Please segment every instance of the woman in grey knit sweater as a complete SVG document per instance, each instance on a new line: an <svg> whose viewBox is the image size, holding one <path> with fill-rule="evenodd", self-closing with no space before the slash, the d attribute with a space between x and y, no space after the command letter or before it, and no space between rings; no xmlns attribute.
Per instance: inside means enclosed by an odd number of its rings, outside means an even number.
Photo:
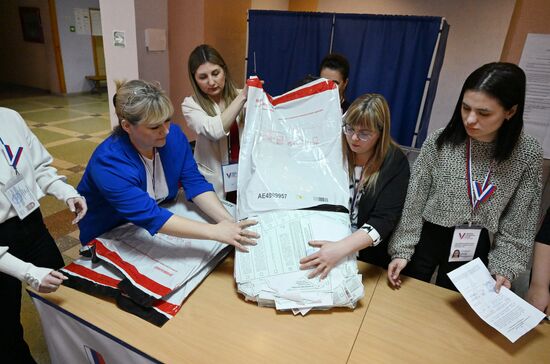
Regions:
<svg viewBox="0 0 550 364"><path fill-rule="evenodd" d="M466 79L450 122L444 129L436 131L426 139L413 170L402 217L388 248L392 260L388 267L388 278L393 287L401 286L400 273L428 282L438 266L437 284L455 290L446 273L479 256L496 279L496 292L503 285L509 288L512 280L525 269L531 255L538 215L541 193L542 149L536 140L522 131L525 96L525 74L518 66L507 63L489 63L477 69ZM451 254L459 249L460 254Z"/></svg>

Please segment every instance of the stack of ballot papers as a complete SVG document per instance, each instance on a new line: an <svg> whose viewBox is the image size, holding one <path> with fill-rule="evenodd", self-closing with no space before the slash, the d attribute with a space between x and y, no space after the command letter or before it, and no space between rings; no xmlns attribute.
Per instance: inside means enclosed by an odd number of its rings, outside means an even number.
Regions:
<svg viewBox="0 0 550 364"><path fill-rule="evenodd" d="M111 231L94 240L89 246L93 254L89 257L81 257L61 270L70 278L67 285L85 292L115 298L119 307L143 318L159 326L163 325L179 311L184 300L227 254L231 248L226 245L213 241L179 238L159 233L152 236L145 230L132 224L126 224ZM178 197L177 202L163 206L178 215L198 221L208 221L194 205L186 202L182 195ZM226 205L229 211L234 214L234 206Z"/></svg>
<svg viewBox="0 0 550 364"><path fill-rule="evenodd" d="M325 279L315 278L309 279L308 275L311 271L304 271L299 269L299 259L319 251L307 243L312 240L336 241L351 234L349 216L345 213L304 210L291 210L260 213L252 218L259 223L249 229L261 234L256 246L249 246L249 253L236 251L235 266L235 274L238 290L248 300L257 301L260 306L274 307L278 310L290 310L294 313L304 315L312 309L328 309L335 306L354 308L357 302L364 294L362 277L358 272L355 256L348 256L336 265Z"/></svg>

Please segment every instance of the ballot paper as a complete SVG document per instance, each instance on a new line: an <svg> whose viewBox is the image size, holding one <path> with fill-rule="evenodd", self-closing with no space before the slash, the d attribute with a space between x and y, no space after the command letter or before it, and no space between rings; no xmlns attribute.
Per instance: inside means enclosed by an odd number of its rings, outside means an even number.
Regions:
<svg viewBox="0 0 550 364"><path fill-rule="evenodd" d="M448 273L448 276L472 308L483 320L502 334L512 342L514 342L537 325L545 316L543 313L522 299L505 287L501 288L500 293L495 293L495 281L485 266L479 258L476 259Z"/></svg>
<svg viewBox="0 0 550 364"><path fill-rule="evenodd" d="M248 228L260 234L257 245L249 246L249 253L236 252L234 275L239 291L248 300L257 301L260 306L273 307L279 310L292 310L294 314L300 313L304 315L311 309L327 309L337 306L354 308L357 301L364 296L362 277L358 272L355 254L347 256L333 268L325 279L307 277L312 270L300 270L298 260L319 250L307 244L312 240L337 241L351 234L349 216L343 213L308 210L283 210L260 213L252 217L258 224Z"/></svg>

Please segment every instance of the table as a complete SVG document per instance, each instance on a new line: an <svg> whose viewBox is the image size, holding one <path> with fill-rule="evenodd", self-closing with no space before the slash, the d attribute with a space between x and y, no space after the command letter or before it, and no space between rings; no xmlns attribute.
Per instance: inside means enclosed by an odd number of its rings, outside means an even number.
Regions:
<svg viewBox="0 0 550 364"><path fill-rule="evenodd" d="M544 321L513 344L477 316L460 294L452 291L410 278L405 278L402 287L398 290L394 290L381 278L376 288L350 357L349 363L420 363L442 362L451 363L550 363L550 322Z"/></svg>
<svg viewBox="0 0 550 364"><path fill-rule="evenodd" d="M95 93L100 94L101 92L101 83L102 81L106 81L106 76L104 75L88 75L84 77L86 78L85 79L91 82L93 86L91 90L92 95L93 94Z"/></svg>
<svg viewBox="0 0 550 364"><path fill-rule="evenodd" d="M375 288L383 272L380 268L363 263L359 264L365 288L365 296L359 301L355 310L339 308L328 311L314 311L303 317L295 317L289 312L278 312L272 308L258 307L255 302L246 302L236 291L233 275L233 258L228 258L192 293L179 313L161 328L120 310L113 303L84 294L63 286L56 293L40 296L54 305L75 315L85 322L89 322L129 345L159 361L170 363L225 363L229 362L278 363L346 363Z"/></svg>
<svg viewBox="0 0 550 364"><path fill-rule="evenodd" d="M237 293L233 277L233 260L230 256L190 295L179 313L161 328L120 310L111 302L96 298L63 286L55 293L46 295L30 294L85 323L91 323L96 329L128 348L133 348L148 361L157 361L169 363L348 363L429 363L433 362L490 363L550 363L550 323L546 321L513 344L479 318L458 293L404 276L403 288L394 290L388 286L385 271L377 267L359 262L365 288L365 297L360 300L355 311L339 308L328 311L314 311L303 317L295 317L291 314L257 306L255 302L247 302ZM130 359L117 355L115 362L137 362L134 358ZM71 339L62 337L59 342L66 343Z"/></svg>

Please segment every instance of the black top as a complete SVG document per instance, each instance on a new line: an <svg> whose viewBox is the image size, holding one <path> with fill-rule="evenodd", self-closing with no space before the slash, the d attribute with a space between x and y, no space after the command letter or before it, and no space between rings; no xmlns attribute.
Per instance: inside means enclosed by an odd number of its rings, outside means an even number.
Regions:
<svg viewBox="0 0 550 364"><path fill-rule="evenodd" d="M401 216L406 196L410 173L409 163L403 152L397 146L392 146L387 155L381 167L377 181L373 190L364 193L359 203L359 209L357 221L357 226L359 227L366 223L374 227L380 235L382 242L376 247L371 247L364 249L359 252L359 259L386 268L391 259L387 252L387 248L388 242Z"/></svg>
<svg viewBox="0 0 550 364"><path fill-rule="evenodd" d="M344 100L341 104L342 114L344 114L348 109L351 104L351 103L344 99Z"/></svg>
<svg viewBox="0 0 550 364"><path fill-rule="evenodd" d="M544 220L540 229L536 236L535 241L548 245L550 245L550 209L549 207L545 216Z"/></svg>

